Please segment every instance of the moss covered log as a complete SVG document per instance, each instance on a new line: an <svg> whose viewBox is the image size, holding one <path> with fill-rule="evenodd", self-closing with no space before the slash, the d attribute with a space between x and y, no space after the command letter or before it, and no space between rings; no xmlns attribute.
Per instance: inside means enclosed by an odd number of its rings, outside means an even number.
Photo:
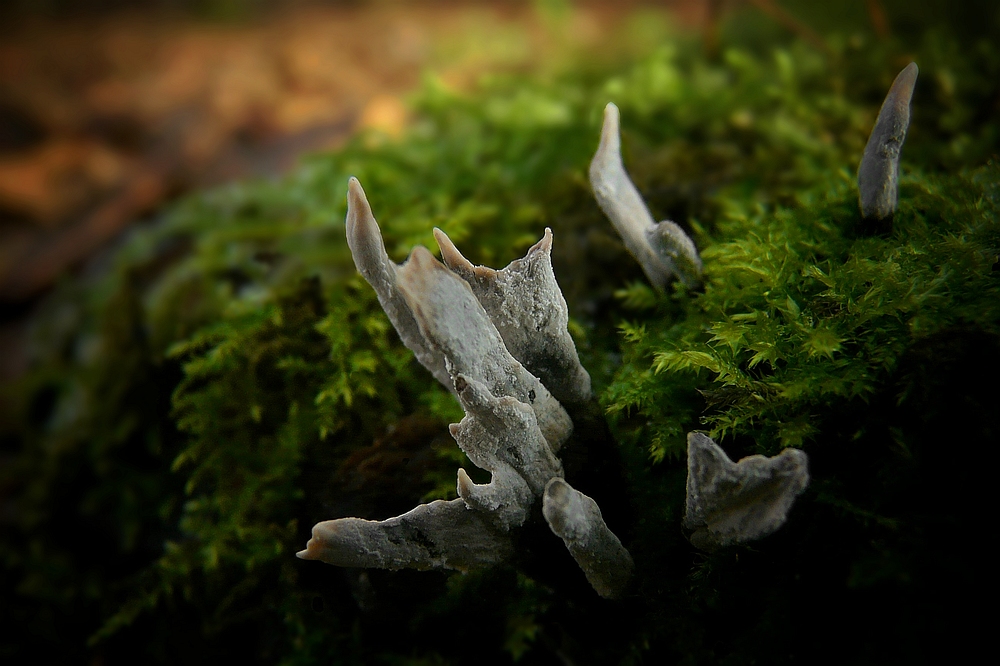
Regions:
<svg viewBox="0 0 1000 666"><path fill-rule="evenodd" d="M763 47L750 28L706 57L701 44L678 40L635 62L536 80L519 77L488 82L474 95L461 95L432 80L414 100L417 122L398 142L360 137L339 152L312 157L280 182L245 184L190 197L125 241L101 275L64 287L49 303L37 331L38 359L28 377L4 389L0 621L11 636L0 648L3 660L206 663L222 656L271 663L553 663L791 663L821 657L853 663L923 663L932 644L964 645L970 613L962 600L987 574L965 544L983 525L985 470L977 461L1000 434L996 378L1000 373L1000 61L998 44L941 26L908 43L831 35L825 51L794 41ZM474 263L503 266L552 228L555 273L568 301L573 335L619 448L634 527L624 541L635 557L637 585L625 601L599 600L571 561L544 572L506 567L470 574L341 570L295 559L314 522L340 515L383 520L431 498L453 498L457 451L446 428L462 416L458 403L404 348L352 263L344 232L346 183L352 174L366 184L395 262L441 227ZM733 458L797 447L809 453L811 482L780 532L754 544L702 554L687 543L683 529L685 435L704 430ZM679 222L703 253L702 286L654 291L604 218L588 186L587 171L608 100L622 111L625 164L655 217ZM854 174L888 83L910 59L920 64L892 229L873 232L861 220Z"/></svg>

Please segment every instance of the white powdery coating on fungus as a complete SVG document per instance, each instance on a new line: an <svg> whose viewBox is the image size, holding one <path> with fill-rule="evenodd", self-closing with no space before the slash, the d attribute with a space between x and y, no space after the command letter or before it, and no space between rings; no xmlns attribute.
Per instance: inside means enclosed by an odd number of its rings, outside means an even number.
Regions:
<svg viewBox="0 0 1000 666"><path fill-rule="evenodd" d="M734 463L712 439L700 433L689 433L687 493L684 526L694 531L689 538L692 544L701 549L710 551L726 546L759 539L772 533L783 525L795 500L807 487L809 480L807 454L797 449L787 449L775 457L752 455Z"/></svg>
<svg viewBox="0 0 1000 666"><path fill-rule="evenodd" d="M548 480L564 475L562 465L552 452L538 426L534 412L529 406L510 397L494 397L484 385L461 374L456 379L456 389L466 415L460 423L451 425L450 430L460 447L476 466L492 472L491 483L475 485L463 470L459 471L458 494L472 508L490 513L491 519L497 527L505 531L523 524L536 498L541 496Z"/></svg>

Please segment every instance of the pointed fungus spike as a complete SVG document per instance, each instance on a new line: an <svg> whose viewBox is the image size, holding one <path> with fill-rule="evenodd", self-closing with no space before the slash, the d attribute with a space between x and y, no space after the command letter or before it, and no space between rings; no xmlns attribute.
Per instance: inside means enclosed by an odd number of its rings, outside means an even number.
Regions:
<svg viewBox="0 0 1000 666"><path fill-rule="evenodd" d="M673 274L672 270L650 243L648 235L654 226L654 220L637 189L624 168L620 150L619 111L612 102L606 106L600 142L589 168L589 176L594 194L599 206L617 230L626 248L639 263L650 282L657 289L662 291Z"/></svg>
<svg viewBox="0 0 1000 666"><path fill-rule="evenodd" d="M897 207L898 199L899 161L902 148L910 122L910 106L919 69L915 63L911 63L896 76L881 108L865 148L858 172L859 203L862 217L866 220L882 221L891 219Z"/></svg>
<svg viewBox="0 0 1000 666"><path fill-rule="evenodd" d="M605 160L613 160L616 154L620 160L620 112L617 106L613 102L609 102L604 109L602 128L598 152Z"/></svg>
<svg viewBox="0 0 1000 666"><path fill-rule="evenodd" d="M444 264L434 257L428 249L422 246L415 246L405 263L400 266L398 272L399 286L408 303L416 304L421 301L421 296L430 297L439 286L441 280L447 280L455 275Z"/></svg>
<svg viewBox="0 0 1000 666"><path fill-rule="evenodd" d="M423 246L415 246L411 252L410 259L421 271L431 270L435 270L439 264L427 248Z"/></svg>
<svg viewBox="0 0 1000 666"><path fill-rule="evenodd" d="M543 237L530 248L526 254L526 256L531 256L538 253L542 253L551 254L553 237L551 229L552 228L546 227L543 233Z"/></svg>
<svg viewBox="0 0 1000 666"><path fill-rule="evenodd" d="M474 490L474 483L463 468L459 468L457 475L457 494L466 502Z"/></svg>
<svg viewBox="0 0 1000 666"><path fill-rule="evenodd" d="M493 279L497 271L489 267L475 265L465 258L446 234L439 229L435 227L434 234L441 252L442 260L447 267L471 284L476 281L487 281Z"/></svg>
<svg viewBox="0 0 1000 666"><path fill-rule="evenodd" d="M378 225L360 182L352 176L348 183L348 206L346 220L346 232L348 242L356 268L376 293L380 304L405 346L413 351L418 361L433 374L436 379L451 390L453 385L446 370L443 357L429 345L420 332L416 321L399 290L397 280L398 266L388 257Z"/></svg>
<svg viewBox="0 0 1000 666"><path fill-rule="evenodd" d="M362 209L366 209L368 214L372 214L364 191L357 177L351 176L348 183L348 202L349 208Z"/></svg>
<svg viewBox="0 0 1000 666"><path fill-rule="evenodd" d="M385 250L380 230L360 182L352 176L348 184L348 204L346 220L347 240L359 272L370 281L369 276L385 270L382 265L388 261L388 256Z"/></svg>
<svg viewBox="0 0 1000 666"><path fill-rule="evenodd" d="M297 557L304 560L323 560L323 542L338 532L335 528L337 524L333 521L325 521L314 526L311 533L311 537L308 541L305 549L296 553Z"/></svg>
<svg viewBox="0 0 1000 666"><path fill-rule="evenodd" d="M456 272L463 274L472 272L474 266L460 252L445 232L435 226L433 233L441 253L442 260L446 266Z"/></svg>

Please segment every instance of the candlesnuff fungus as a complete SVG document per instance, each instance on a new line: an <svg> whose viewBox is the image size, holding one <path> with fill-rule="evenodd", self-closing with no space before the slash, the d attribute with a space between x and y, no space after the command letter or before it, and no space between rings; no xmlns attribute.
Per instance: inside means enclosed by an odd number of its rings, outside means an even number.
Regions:
<svg viewBox="0 0 1000 666"><path fill-rule="evenodd" d="M383 521L343 518L318 523L301 557L341 566L467 570L494 565L513 557L516 545L511 533L532 519L532 509L540 499L543 517L553 533L561 538L595 590L606 599L622 596L635 570L632 558L617 536L609 529L596 502L567 483L557 453L572 433L573 424L559 400L578 406L592 399L589 373L581 365L568 328L568 310L551 266L552 230L523 257L500 271L470 264L441 229L434 230L445 264L436 260L425 247L417 247L401 267L390 260L360 182L351 177L348 189L347 237L357 269L369 281L404 344L414 351L418 360L457 396L467 416L450 428L454 439L474 464L492 473L489 484L475 485L464 469L458 469L457 499L423 504L400 516ZM805 453L792 449L771 460L756 455L733 464L713 441L698 433L689 434L689 477L685 522L693 544L706 550L763 537L781 526L794 499L808 484ZM590 169L596 192L636 256L646 256L645 272L661 289L674 273L692 285L702 267L692 242L671 222L655 225L621 165L617 139L617 108L608 106L601 148Z"/></svg>
<svg viewBox="0 0 1000 666"><path fill-rule="evenodd" d="M684 526L692 531L690 542L705 551L757 539L774 532L783 524L796 497L803 492L809 482L807 455L791 448L772 458L756 455L733 463L713 440L699 433L688 434L688 479ZM622 163L618 108L611 102L606 106L599 147L590 165L589 176L597 202L618 231L627 249L639 262L653 286L662 290L674 274L689 287L699 283L702 266L696 247L679 226L667 220L656 224ZM899 159L910 121L910 105L918 73L918 66L912 62L897 75L885 99L867 143L858 170L859 203L862 219L878 221L891 220L898 203Z"/></svg>
<svg viewBox="0 0 1000 666"><path fill-rule="evenodd" d="M671 278L676 276L689 287L696 286L701 280L702 262L693 241L677 223L667 220L656 223L624 167L621 155L620 114L616 104L608 103L605 110L599 146L590 164L589 177L597 203L617 230L628 250L639 263L652 285L662 291ZM892 219L898 203L899 159L910 121L910 105L918 73L917 64L911 63L897 75L883 103L865 148L858 170L859 203L862 219L881 221Z"/></svg>
<svg viewBox="0 0 1000 666"><path fill-rule="evenodd" d="M443 355L446 368L454 383L460 373L484 383L492 395L510 396L530 406L537 418L538 425L553 451L557 451L569 436L573 426L568 414L542 383L508 352L496 327L473 293L468 284L435 259L426 248L418 246L413 250L409 259L398 271L399 286L426 342Z"/></svg>
<svg viewBox="0 0 1000 666"><path fill-rule="evenodd" d="M634 569L630 555L606 525L595 502L563 481L563 466L556 454L574 429L567 412L534 373L547 378L569 404L591 399L590 377L580 363L567 327L569 313L551 267L551 230L520 260L499 271L469 264L441 230L434 230L448 268L422 247L415 248L406 263L397 267L387 256L380 233L358 180L349 180L347 227L348 240L358 270L372 285L403 342L417 353L417 358L456 394L467 416L450 430L460 447L476 465L492 473L489 484L475 485L464 470L458 470L458 500L431 502L385 522L346 518L317 523L301 559L318 559L339 566L466 570L496 564L512 557L514 547L511 532L531 520L532 508L545 497L542 511L553 532L560 536L598 593L608 598L622 595Z"/></svg>
<svg viewBox="0 0 1000 666"><path fill-rule="evenodd" d="M635 186L624 169L621 153L619 110L615 104L609 103L606 107L599 146L590 164L589 177L597 203L615 227L628 250L639 263L652 285L662 291L672 276L676 276L689 287L697 285L701 278L702 263L694 243L681 227L669 220L656 223Z"/></svg>
<svg viewBox="0 0 1000 666"><path fill-rule="evenodd" d="M809 481L807 455L798 449L786 449L780 454L770 458L760 455L752 455L734 463L712 439L700 433L688 433L688 471L684 527L694 532L688 538L695 547L710 551L726 546L758 539L771 534L783 525L797 496L805 490Z"/></svg>
<svg viewBox="0 0 1000 666"><path fill-rule="evenodd" d="M569 314L565 299L556 282L551 262L552 232L546 228L542 239L529 249L525 257L511 262L505 269L497 270L482 266L474 266L462 255L444 232L439 229L434 230L444 263L454 272L467 282L495 325L510 353L535 374L560 402L567 404L584 403L592 397L590 376L581 364L568 329ZM539 303L546 304L541 308L534 306Z"/></svg>
<svg viewBox="0 0 1000 666"><path fill-rule="evenodd" d="M346 218L347 241L357 270L373 288L383 309L406 347L413 351L419 362L451 391L453 387L441 353L427 343L420 331L416 321L398 286L397 272L399 267L390 260L385 249L381 234L359 181L352 177L348 184L348 206Z"/></svg>
<svg viewBox="0 0 1000 666"><path fill-rule="evenodd" d="M583 570L589 582L600 595L607 598L614 598L626 587L633 573L633 563L631 557L620 541L607 526L596 501L573 488L561 478L555 476L547 483L543 498L543 514L551 530L564 541L565 545Z"/></svg>
<svg viewBox="0 0 1000 666"><path fill-rule="evenodd" d="M895 212L898 202L899 158L910 122L910 105L918 73L917 65L911 62L897 75L886 96L865 148L858 172L859 204L863 219L880 221L890 219Z"/></svg>
<svg viewBox="0 0 1000 666"><path fill-rule="evenodd" d="M390 261L361 184L351 177L348 188L347 239L357 268L373 288L402 341L431 373L456 395L466 415L450 432L473 463L493 474L489 484L475 485L464 469L458 469L457 499L423 504L400 516L382 521L344 518L318 523L301 557L342 566L465 570L493 565L513 557L516 547L513 532L532 519L537 502L550 530L561 539L600 596L614 598L623 595L635 569L630 554L607 525L596 502L566 482L562 462L556 455L572 433L574 424L562 403L578 408L592 402L591 382L568 331L568 310L551 265L551 230L520 259L500 270L470 264L441 229L433 230L444 264L435 259L426 248L416 247L402 266ZM713 440L699 433L688 434L688 478L684 524L692 544L706 551L758 539L778 530L809 481L807 455L793 448L771 458L755 455L733 463ZM590 166L590 178L597 201L655 287L662 290L674 275L690 287L700 283L702 263L692 240L672 221L655 222L621 163L618 107L607 104L600 144ZM899 150L908 127L910 99L917 70L913 63L897 77L876 122L858 173L863 216L881 219L891 215L896 206Z"/></svg>

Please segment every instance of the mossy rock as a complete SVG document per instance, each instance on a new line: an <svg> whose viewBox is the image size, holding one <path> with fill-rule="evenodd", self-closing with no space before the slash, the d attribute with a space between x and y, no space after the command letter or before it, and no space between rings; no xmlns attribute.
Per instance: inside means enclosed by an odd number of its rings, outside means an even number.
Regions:
<svg viewBox="0 0 1000 666"><path fill-rule="evenodd" d="M1000 167L990 158L999 147L1000 50L987 40L969 43L940 28L907 53L921 64L912 129L903 153L900 205L889 231L874 234L859 218L854 172L883 93L904 60L899 44L831 37L827 54L795 42L767 49L727 45L714 60L682 41L614 72L573 73L550 81L497 80L466 97L431 81L415 102L418 123L400 142L359 138L335 154L315 156L281 182L247 184L191 197L125 242L104 274L59 292L40 323L37 367L4 397L2 494L11 501L2 542L3 624L20 638L1 647L5 660L207 662L222 657L281 663L549 663L561 657L589 662L782 663L817 657L854 663L923 662L930 644L961 641L969 616L962 597L985 573L963 546L980 529L984 464L974 458L1000 434L994 378L1000 373ZM454 469L463 460L444 427L462 416L457 404L401 346L368 286L356 275L344 238L344 195L349 174L363 181L394 260L444 228L473 262L499 266L519 256L550 225L555 235L554 269L569 301L573 332L619 445L635 517L630 547L640 572L634 594L622 602L600 601L574 569L563 586L509 567L473 574L347 571L294 559L316 521L352 514L384 519L430 497L454 496ZM700 555L682 535L685 433L709 430L733 457L795 446L809 452L813 482L780 532L753 545ZM585 176L609 99L622 109L626 165L657 218L671 217L691 232L705 260L705 286L659 294L650 289L595 205Z"/></svg>

